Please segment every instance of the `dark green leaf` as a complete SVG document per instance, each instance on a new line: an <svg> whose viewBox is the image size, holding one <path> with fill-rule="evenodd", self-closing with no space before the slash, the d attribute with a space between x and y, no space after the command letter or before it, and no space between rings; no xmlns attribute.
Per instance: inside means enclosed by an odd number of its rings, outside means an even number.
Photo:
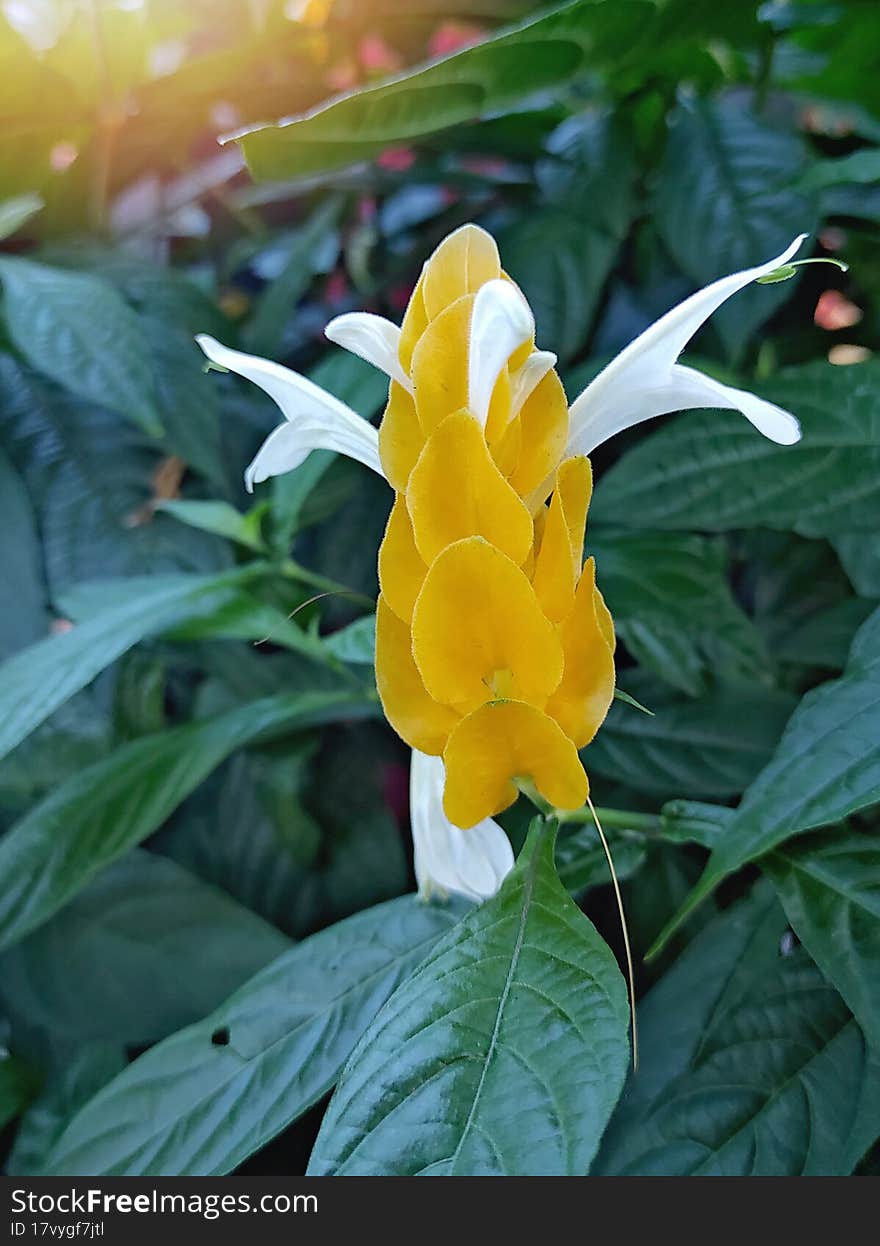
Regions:
<svg viewBox="0 0 880 1246"><path fill-rule="evenodd" d="M537 820L516 865L497 896L471 913L436 946L425 963L389 1000L354 1050L325 1117L308 1169L312 1175L583 1175L587 1170L623 1081L628 1057L626 988L611 952L561 887L553 863L553 833Z"/></svg>
<svg viewBox="0 0 880 1246"><path fill-rule="evenodd" d="M842 995L876 1050L880 1051L880 837L875 833L858 834L835 831L804 837L768 857L766 867L775 884L787 916L797 936L825 974Z"/></svg>
<svg viewBox="0 0 880 1246"><path fill-rule="evenodd" d="M880 750L876 749L880 732L880 610L876 610L857 634L844 675L809 692L795 711L773 757L747 791L719 846L715 849L698 884L679 913L661 934L653 951L657 951L680 922L728 874L765 853L799 832L835 823L880 799Z"/></svg>
<svg viewBox="0 0 880 1246"><path fill-rule="evenodd" d="M35 369L84 399L106 406L155 436L162 432L149 360L149 349L134 313L107 283L95 276L58 269L18 257L1 256L0 277L3 286L5 318L13 343Z"/></svg>
<svg viewBox="0 0 880 1246"><path fill-rule="evenodd" d="M222 892L202 882L168 859L136 849L104 871L55 917L0 958L0 996L11 1019L50 1030L56 1039L68 1036L76 1041L105 1039L132 1046L149 1044L207 1015L256 972L289 947L289 940Z"/></svg>
<svg viewBox="0 0 880 1246"><path fill-rule="evenodd" d="M759 388L761 395L795 414L802 424L803 438L796 446L781 447L760 436L740 414L719 411L684 414L638 443L600 481L591 513L592 519L615 524L673 530L701 529L718 531L762 525L815 537L858 531L875 532L880 522L880 411L876 398L880 377L880 363L870 360L845 368L819 362L788 370Z"/></svg>
<svg viewBox="0 0 880 1246"><path fill-rule="evenodd" d="M41 553L30 500L23 482L5 455L0 450L0 554L9 604L0 615L0 660L43 636L48 630L45 587L43 580Z"/></svg>

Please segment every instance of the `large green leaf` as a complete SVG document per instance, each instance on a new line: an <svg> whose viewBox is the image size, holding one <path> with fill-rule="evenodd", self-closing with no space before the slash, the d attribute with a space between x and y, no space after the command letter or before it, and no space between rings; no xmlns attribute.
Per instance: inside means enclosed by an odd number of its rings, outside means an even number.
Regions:
<svg viewBox="0 0 880 1246"><path fill-rule="evenodd" d="M0 277L4 294L3 309L10 336L20 352L37 371L53 379L84 399L106 406L155 436L162 432L147 345L133 312L110 286L94 275L57 269L21 257L1 256Z"/></svg>
<svg viewBox="0 0 880 1246"><path fill-rule="evenodd" d="M664 241L690 279L700 287L730 273L754 266L781 252L796 235L811 230L815 211L803 194L792 187L804 164L803 144L793 133L777 130L732 98L717 100L682 98L671 118L668 142L657 189L655 220ZM738 358L753 331L788 297L791 287L777 286L752 288L737 295L732 305L720 309L711 320L732 356Z"/></svg>
<svg viewBox="0 0 880 1246"><path fill-rule="evenodd" d="M870 360L844 368L820 362L789 369L759 387L760 394L795 414L802 424L803 438L796 446L781 447L760 436L740 414L722 411L686 413L638 443L600 480L591 512L593 519L624 526L680 530L722 530L763 526L817 536L876 530L880 521L880 406L877 401L880 363Z"/></svg>
<svg viewBox="0 0 880 1246"><path fill-rule="evenodd" d="M628 684L653 713L653 718L620 703L613 705L599 733L583 755L586 768L646 793L664 797L679 796L722 799L742 793L769 759L796 702L793 696L772 688L746 684L717 688L695 700L676 697L628 674Z"/></svg>
<svg viewBox="0 0 880 1246"><path fill-rule="evenodd" d="M26 1106L33 1096L38 1084L38 1080L33 1069L4 1048L0 1046L0 1129L4 1128L8 1122L14 1119Z"/></svg>
<svg viewBox="0 0 880 1246"><path fill-rule="evenodd" d="M880 836L876 832L860 834L835 831L804 837L768 857L765 867L773 879L791 925L803 945L844 998L876 1050L880 1052Z"/></svg>
<svg viewBox="0 0 880 1246"><path fill-rule="evenodd" d="M144 637L169 628L195 615L210 613L228 600L238 585L254 574L248 569L211 576L178 576L156 577L144 582L144 592L129 597L119 605L59 635L47 637L10 658L0 668L0 757L4 756L75 693L87 685L99 673Z"/></svg>
<svg viewBox="0 0 880 1246"><path fill-rule="evenodd" d="M799 949L784 955L785 917L767 885L745 901L718 917L696 939L639 1006L642 1060L609 1127L594 1173L605 1175L842 1175L850 1173L878 1132L880 1108L880 1060L869 1052L864 1037L841 999Z"/></svg>
<svg viewBox="0 0 880 1246"><path fill-rule="evenodd" d="M48 1159L48 1173L103 1175L207 1175L228 1173L297 1117L332 1087L345 1060L381 1005L460 916L461 907L428 905L408 895L359 914L311 937L274 961L208 1018L155 1046L114 1079L73 1120Z"/></svg>
<svg viewBox="0 0 880 1246"><path fill-rule="evenodd" d="M308 1169L314 1175L581 1175L586 1172L623 1082L628 1058L626 989L611 952L560 885L553 862L553 833L537 819L515 868L496 897L471 913L436 946L425 963L392 997L363 1036L346 1067L326 1115Z"/></svg>
<svg viewBox="0 0 880 1246"><path fill-rule="evenodd" d="M645 39L654 14L650 5L628 0L600 4L593 0L576 0L557 11L526 22L520 27L430 64L420 65L391 80L339 98L309 113L248 131L241 136L245 154L254 177L260 180L300 176L371 159L390 145L408 143L512 105L527 96L571 80L577 73L609 63L620 64L640 38Z"/></svg>
<svg viewBox="0 0 880 1246"><path fill-rule="evenodd" d="M865 532L845 533L835 539L833 543L836 552L857 593L865 597L874 598L880 597L880 543L875 529Z"/></svg>
<svg viewBox="0 0 880 1246"><path fill-rule="evenodd" d="M807 693L793 715L772 759L747 791L723 839L712 854L697 887L652 949L657 951L680 922L728 874L800 832L838 822L850 814L880 800L880 658L880 610L875 611L857 634L844 675Z"/></svg>
<svg viewBox="0 0 880 1246"><path fill-rule="evenodd" d="M634 656L671 685L695 696L719 678L767 679L770 663L758 631L734 600L726 577L727 555L721 542L692 535L676 535L590 532L587 543L588 552L596 556L597 578L612 612L619 637Z"/></svg>
<svg viewBox="0 0 880 1246"><path fill-rule="evenodd" d="M205 1016L260 969L289 947L288 938L220 891L204 883L169 859L136 848L103 872L50 921L0 957L0 998L13 1021L50 1030L56 1040L69 1035L75 1041L106 1039L133 1046L147 1045Z"/></svg>
<svg viewBox="0 0 880 1246"><path fill-rule="evenodd" d="M153 832L195 787L229 754L253 740L373 712L372 702L347 693L329 692L270 696L204 722L197 722L133 741L64 782L22 819L0 841L0 877L4 878L0 901L0 947L4 947L33 930L54 913L102 869Z"/></svg>

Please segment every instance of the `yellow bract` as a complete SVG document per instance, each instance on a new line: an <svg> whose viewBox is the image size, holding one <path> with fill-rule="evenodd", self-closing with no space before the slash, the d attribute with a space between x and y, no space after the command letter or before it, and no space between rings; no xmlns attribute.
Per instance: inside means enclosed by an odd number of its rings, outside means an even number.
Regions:
<svg viewBox="0 0 880 1246"><path fill-rule="evenodd" d="M534 341L517 328L511 335L512 352L496 378L484 430L470 406L470 335L475 294L489 281L506 280L493 239L472 225L447 237L425 266L403 321L398 355L413 392L393 381L379 437L381 463L397 494L379 556L381 595L377 615L376 683L389 721L413 748L444 757L446 773L445 811L453 824L468 828L516 800L516 779L529 779L552 805L572 810L585 802L589 785L576 751L591 739L606 714L614 689L614 625L596 585L592 559L581 569L585 521L591 490L590 464L584 457L562 461L568 433L567 402L557 374L551 369L534 385L551 359L533 355Z"/></svg>

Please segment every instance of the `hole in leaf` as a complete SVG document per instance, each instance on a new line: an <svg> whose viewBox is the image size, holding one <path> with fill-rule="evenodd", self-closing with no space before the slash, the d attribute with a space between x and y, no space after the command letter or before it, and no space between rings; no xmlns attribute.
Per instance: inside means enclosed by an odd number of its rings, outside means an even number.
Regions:
<svg viewBox="0 0 880 1246"><path fill-rule="evenodd" d="M230 1033L228 1027L223 1026L217 1029L211 1034L211 1043L216 1046L225 1046L229 1044L230 1040Z"/></svg>

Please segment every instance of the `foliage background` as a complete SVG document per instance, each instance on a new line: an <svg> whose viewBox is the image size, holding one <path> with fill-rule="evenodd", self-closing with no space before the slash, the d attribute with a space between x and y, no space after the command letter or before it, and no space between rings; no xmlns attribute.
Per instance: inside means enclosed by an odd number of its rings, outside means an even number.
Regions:
<svg viewBox="0 0 880 1246"><path fill-rule="evenodd" d="M804 229L816 254L846 259L851 271L813 265L785 284L750 288L717 314L687 355L707 372L769 396L802 419L803 442L780 450L733 413L687 413L640 427L599 449L588 542L620 634L619 683L655 712L653 718L618 703L586 757L597 804L629 814L609 820L637 961L643 1065L620 1100L591 1171L607 1173L851 1173L878 1169L880 1011L880 418L875 347L880 303L880 83L871 59L880 41L880 15L872 1L573 3L545 42L497 43L492 32L537 8L498 0L309 3L12 1L0 6L0 529L5 591L0 628L0 1119L7 1172L303 1173L338 1070L380 1005L463 911L415 903L407 830L407 752L382 721L372 687L370 610L389 492L372 474L323 452L248 498L241 471L278 415L257 389L205 371L192 336L201 331L304 370L372 419L384 403L381 377L321 339L329 317L362 306L398 320L423 259L448 230L473 218L490 228L537 314L539 346L557 350L570 396L650 321L695 288L773 255ZM560 877L616 952L621 942L603 858L590 830L564 830L556 852ZM305 112L341 90L355 95L311 120L257 132L243 143L217 146L217 134ZM583 1171L602 1134L595 1124L574 1161L534 1148L526 1171ZM412 1171L406 1147L380 1130L370 1171ZM676 927L657 958L643 957L702 876L709 896ZM311 1163L316 1171L341 1168L329 1125ZM516 808L506 822L518 847L528 815ZM401 88L381 84L413 67ZM459 57L423 72L428 57Z"/></svg>

